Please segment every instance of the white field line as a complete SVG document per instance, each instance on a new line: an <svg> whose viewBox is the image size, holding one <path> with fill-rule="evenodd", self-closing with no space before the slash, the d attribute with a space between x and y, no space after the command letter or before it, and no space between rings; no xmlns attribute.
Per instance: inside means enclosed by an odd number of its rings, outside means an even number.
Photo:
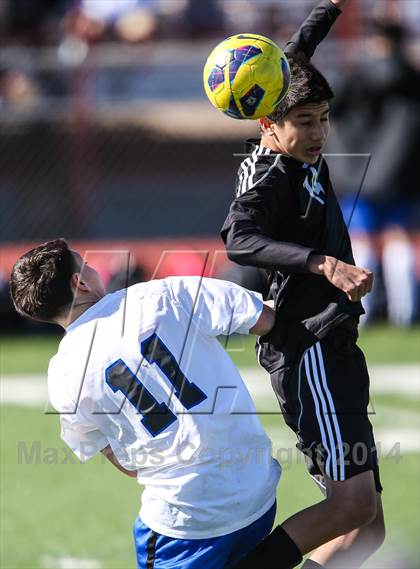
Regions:
<svg viewBox="0 0 420 569"><path fill-rule="evenodd" d="M388 393L393 394L408 395L415 398L420 398L420 364L401 364L397 365L381 364L377 364L369 366L369 371L371 386L371 393L375 394L384 394ZM252 395L256 399L265 396L272 396L273 392L268 374L260 367L249 367L240 369L242 376Z"/></svg>
<svg viewBox="0 0 420 569"><path fill-rule="evenodd" d="M407 364L395 365L382 364L370 366L371 394L390 394L406 396L420 400L420 366L416 364ZM11 404L36 407L46 407L48 400L46 375L28 375L26 376L7 376L0 378L0 404ZM278 413L278 406L273 392L268 374L260 367L245 367L240 369L241 374L257 406L258 411ZM259 403L264 403L264 408L262 409ZM267 402L269 406L265 409Z"/></svg>
<svg viewBox="0 0 420 569"><path fill-rule="evenodd" d="M45 407L48 400L47 381L45 376L36 375L32 376L27 376L5 377L0 380L0 404L4 405L9 404L33 407Z"/></svg>
<svg viewBox="0 0 420 569"><path fill-rule="evenodd" d="M78 558L70 556L53 556L47 555L42 557L41 562L43 568L46 569L102 569L102 564L100 561L93 559L88 559Z"/></svg>
<svg viewBox="0 0 420 569"><path fill-rule="evenodd" d="M400 402L393 412L393 418L389 417L390 421L382 422L383 413L371 418L376 425L375 430L376 441L381 445L382 453L388 453L399 443L401 453L420 452L420 415L410 410L403 410ZM375 365L370 367L372 401L374 407L375 401L375 394L390 394L399 395L420 401L420 378L419 367L413 363L406 365ZM47 380L45 376L25 376L5 377L0 380L0 404L7 405L27 406L44 409L48 408ZM254 367L240 369L243 377L256 404L257 412L262 413L280 415L280 411L270 383L269 377L263 369ZM294 435L287 428L279 417L279 426L268 430L273 442L274 449L286 450L294 447L295 443Z"/></svg>

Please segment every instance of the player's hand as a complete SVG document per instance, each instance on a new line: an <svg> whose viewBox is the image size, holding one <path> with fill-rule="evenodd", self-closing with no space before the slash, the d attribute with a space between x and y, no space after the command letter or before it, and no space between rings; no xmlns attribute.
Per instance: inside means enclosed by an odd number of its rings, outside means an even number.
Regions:
<svg viewBox="0 0 420 569"><path fill-rule="evenodd" d="M256 323L249 331L250 334L254 334L259 336L263 336L269 333L272 329L274 327L276 314L274 308L274 303L271 299L267 301L264 301L263 309Z"/></svg>
<svg viewBox="0 0 420 569"><path fill-rule="evenodd" d="M319 255L311 255L308 262L308 267L311 272L322 275L336 287L346 293L349 299L354 302L360 301L365 295L371 292L373 284L373 273L369 270L356 267L343 262L332 257Z"/></svg>
<svg viewBox="0 0 420 569"><path fill-rule="evenodd" d="M337 6L340 10L342 10L344 6L347 2L349 0L330 0L333 4Z"/></svg>

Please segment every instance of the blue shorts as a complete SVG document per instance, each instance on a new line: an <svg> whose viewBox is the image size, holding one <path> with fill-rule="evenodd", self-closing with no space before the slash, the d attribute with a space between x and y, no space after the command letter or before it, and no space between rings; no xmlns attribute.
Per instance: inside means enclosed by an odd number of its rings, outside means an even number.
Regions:
<svg viewBox="0 0 420 569"><path fill-rule="evenodd" d="M258 543L270 533L274 522L276 511L276 502L271 509L254 523L238 531L215 538L188 540L172 538L161 535L148 528L138 516L134 525L134 537L138 569L219 569L231 567L250 551L256 547Z"/></svg>

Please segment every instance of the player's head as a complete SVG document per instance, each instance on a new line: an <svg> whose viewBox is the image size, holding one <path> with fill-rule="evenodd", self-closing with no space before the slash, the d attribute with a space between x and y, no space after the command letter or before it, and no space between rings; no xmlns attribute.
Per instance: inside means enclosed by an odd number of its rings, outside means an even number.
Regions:
<svg viewBox="0 0 420 569"><path fill-rule="evenodd" d="M333 97L333 93L325 77L309 62L301 58L290 56L289 61L291 72L291 83L288 94L271 115L259 120L264 135L270 137L274 149L303 162L316 163L328 136L329 130L329 102Z"/></svg>
<svg viewBox="0 0 420 569"><path fill-rule="evenodd" d="M367 46L368 52L370 58L383 58L390 57L393 52L402 52L406 35L406 30L402 27L400 23L390 16L375 16L369 23L369 33Z"/></svg>
<svg viewBox="0 0 420 569"><path fill-rule="evenodd" d="M10 290L13 303L19 313L37 320L56 322L70 313L71 309L82 303L94 303L105 294L104 286L99 275L93 268L88 266L77 252L71 250L64 239L57 239L45 243L29 251L19 258L12 270L10 282Z"/></svg>

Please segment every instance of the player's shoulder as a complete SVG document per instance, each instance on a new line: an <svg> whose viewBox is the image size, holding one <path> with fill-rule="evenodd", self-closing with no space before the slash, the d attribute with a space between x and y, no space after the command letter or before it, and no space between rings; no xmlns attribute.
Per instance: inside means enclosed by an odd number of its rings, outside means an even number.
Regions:
<svg viewBox="0 0 420 569"><path fill-rule="evenodd" d="M127 288L127 295L129 299L131 298L140 300L147 299L169 294L167 279L155 279L144 282L135 284Z"/></svg>
<svg viewBox="0 0 420 569"><path fill-rule="evenodd" d="M141 302L145 301L152 312L156 304L169 303L181 303L185 297L194 297L198 294L203 279L199 276L171 276L161 279L151 280L145 283L137 284L130 287L127 290L128 303L132 304L137 301Z"/></svg>
<svg viewBox="0 0 420 569"><path fill-rule="evenodd" d="M199 302L203 301L212 303L216 297L221 297L231 293L231 289L240 290L239 286L231 282L219 279L199 276L187 276L185 277L170 277L164 280L168 287L173 301L182 304L195 305Z"/></svg>
<svg viewBox="0 0 420 569"><path fill-rule="evenodd" d="M285 176L285 172L284 163L282 155L266 147L260 145L260 140L256 139L248 139L245 144L246 152L246 156L240 165L237 176L236 185L236 197L240 196L253 189L259 187L268 186L271 184L281 182L281 178Z"/></svg>
<svg viewBox="0 0 420 569"><path fill-rule="evenodd" d="M199 293L204 281L207 280L200 276L173 276L163 279L163 282L172 301L178 303L190 302L191 300L196 298Z"/></svg>

